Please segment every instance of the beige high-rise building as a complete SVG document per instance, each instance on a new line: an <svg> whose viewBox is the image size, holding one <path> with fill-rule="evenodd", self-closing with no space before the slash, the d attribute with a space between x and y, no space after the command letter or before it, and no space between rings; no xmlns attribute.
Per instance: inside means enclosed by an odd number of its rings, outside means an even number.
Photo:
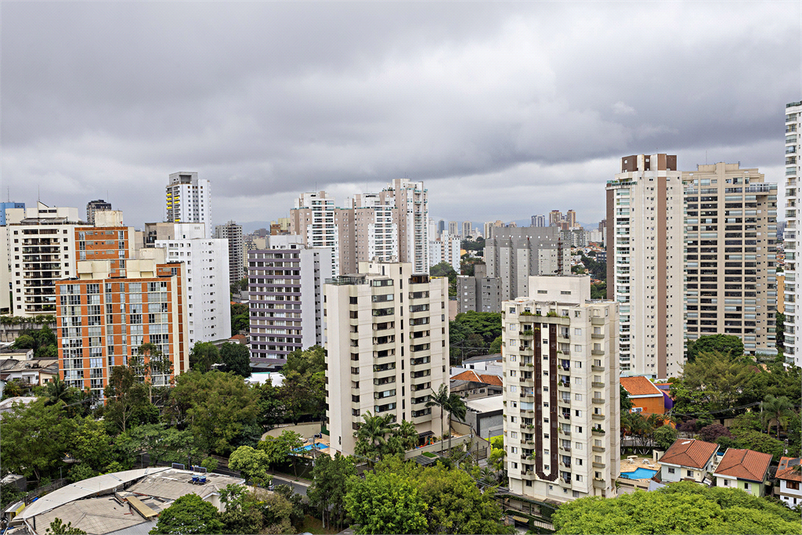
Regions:
<svg viewBox="0 0 802 535"><path fill-rule="evenodd" d="M692 341L703 335L728 334L742 339L746 353L776 354L775 314L777 301L776 270L776 228L777 184L764 182L764 175L755 168L740 168L739 164L718 163L709 165L698 165L696 171L683 173L685 200L685 269L686 337Z"/></svg>
<svg viewBox="0 0 802 535"><path fill-rule="evenodd" d="M675 155L657 154L653 155L635 155L622 158L621 171L606 186L607 203L607 296L619 303L620 324L619 351L621 376L642 375L657 378L679 375L684 362L683 244L683 194L682 173L677 170L677 161Z"/></svg>
<svg viewBox="0 0 802 535"><path fill-rule="evenodd" d="M620 464L620 406L618 362L618 305L612 301L590 300L590 278L585 276L530 276L530 295L503 302L504 440L510 491L538 500L555 500L561 502L588 496L615 497Z"/></svg>
<svg viewBox="0 0 802 535"><path fill-rule="evenodd" d="M231 220L224 225L216 225L213 237L216 239L225 239L228 241L229 261L229 281L232 285L238 282L247 275L243 259L248 255L243 253L243 239L242 226Z"/></svg>
<svg viewBox="0 0 802 535"><path fill-rule="evenodd" d="M448 385L449 341L447 314L448 283L446 278L431 279L425 274L414 274L411 263L377 263L361 262L357 275L333 277L324 287L327 348L327 415L332 450L353 455L355 443L354 434L363 414L369 411L374 415L392 415L396 422L407 420L413 423L421 435L440 435L440 413L426 406L429 396L443 384Z"/></svg>

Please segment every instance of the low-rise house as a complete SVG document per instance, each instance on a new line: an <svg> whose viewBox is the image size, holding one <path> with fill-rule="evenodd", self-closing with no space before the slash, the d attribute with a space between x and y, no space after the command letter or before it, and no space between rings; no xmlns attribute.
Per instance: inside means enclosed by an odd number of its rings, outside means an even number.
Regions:
<svg viewBox="0 0 802 535"><path fill-rule="evenodd" d="M7 359L0 362L0 381L5 382L16 380L31 386L42 386L51 381L58 376L58 359L39 359L23 360Z"/></svg>
<svg viewBox="0 0 802 535"><path fill-rule="evenodd" d="M464 399L477 399L502 394L503 386L502 378L500 376L488 374L479 374L472 370L468 370L450 378L450 391L458 394Z"/></svg>
<svg viewBox="0 0 802 535"><path fill-rule="evenodd" d="M665 413L665 406L663 393L647 378L643 376L634 376L632 377L621 377L619 380L621 385L627 391L629 398L633 405L631 412L641 413L644 415Z"/></svg>
<svg viewBox="0 0 802 535"><path fill-rule="evenodd" d="M782 457L777 468L776 477L780 483L778 491L779 498L790 507L794 507L798 505L802 505L802 491L799 486L802 484L802 473L801 466L802 458L798 458Z"/></svg>
<svg viewBox="0 0 802 535"><path fill-rule="evenodd" d="M714 473L716 487L737 488L745 491L755 496L761 497L765 495L765 487L768 483L768 473L772 458L770 454L762 453L750 450L729 448L719 462Z"/></svg>
<svg viewBox="0 0 802 535"><path fill-rule="evenodd" d="M660 476L663 483L677 482L684 480L689 480L702 483L712 470L713 472L719 445L692 439L680 439L675 442L660 459L661 467Z"/></svg>
<svg viewBox="0 0 802 535"><path fill-rule="evenodd" d="M498 436L503 434L503 396L497 395L480 399L475 399L466 401L466 415L465 422L473 428L474 432L479 436L487 440L493 437Z"/></svg>

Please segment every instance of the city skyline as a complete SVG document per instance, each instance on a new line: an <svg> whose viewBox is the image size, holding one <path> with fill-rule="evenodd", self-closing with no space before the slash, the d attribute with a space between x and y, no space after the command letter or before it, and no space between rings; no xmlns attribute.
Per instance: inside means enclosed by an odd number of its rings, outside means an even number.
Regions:
<svg viewBox="0 0 802 535"><path fill-rule="evenodd" d="M729 162L762 169L768 182L783 182L782 139L775 128L787 102L800 99L799 47L799 5L779 4L610 6L581 4L471 5L259 4L9 4L4 5L2 24L2 157L3 195L20 202L83 207L91 199L103 198L129 215L133 226L162 219L162 208L148 193L162 188L167 175L183 168L196 171L216 187L214 223L263 221L286 216L291 202L300 192L326 190L338 199L373 190L398 177L425 182L434 200L431 215L448 220L521 220L556 207L573 207L585 222L603 219L602 193L623 155L658 152L676 154L682 170L706 163ZM739 47L733 35L750 35L748 46ZM672 28L662 36L653 31L658 27ZM627 76L637 64L643 74Z"/></svg>

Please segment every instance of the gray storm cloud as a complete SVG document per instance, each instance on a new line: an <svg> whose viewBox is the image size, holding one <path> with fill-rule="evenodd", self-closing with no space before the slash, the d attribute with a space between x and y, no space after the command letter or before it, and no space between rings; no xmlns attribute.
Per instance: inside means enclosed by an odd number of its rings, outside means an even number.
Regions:
<svg viewBox="0 0 802 535"><path fill-rule="evenodd" d="M90 198L105 197L126 213L129 225L162 218L163 186L170 171L191 169L212 180L215 220L264 221L285 215L298 192L326 188L341 198L403 176L425 181L430 191L430 210L434 216L462 220L520 219L555 208L574 208L585 223L603 218L602 190L622 155L656 151L676 153L684 170L706 161L737 161L761 168L771 181L782 181L783 154L782 121L784 103L802 98L799 3L683 4L317 3L3 3L0 93L3 190L10 189L12 199L33 203L39 190L43 202L83 207Z"/></svg>

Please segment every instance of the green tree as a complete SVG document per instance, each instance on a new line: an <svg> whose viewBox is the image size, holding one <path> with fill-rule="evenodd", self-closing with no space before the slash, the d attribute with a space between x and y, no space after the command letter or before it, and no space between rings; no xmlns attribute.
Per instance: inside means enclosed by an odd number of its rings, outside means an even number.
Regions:
<svg viewBox="0 0 802 535"><path fill-rule="evenodd" d="M506 455L506 451L504 447L503 435L499 435L490 439L491 447L491 453L488 461L490 465L494 467L496 471L504 471L504 459Z"/></svg>
<svg viewBox="0 0 802 535"><path fill-rule="evenodd" d="M220 519L217 509L213 504L206 502L196 494L188 494L179 498L171 505L160 513L157 525L149 531L150 535L169 534L181 535L190 534L205 534L210 535L223 533L224 525Z"/></svg>
<svg viewBox="0 0 802 535"><path fill-rule="evenodd" d="M258 412L255 392L250 389L241 376L219 372L203 373L193 371L179 375L176 379L176 385L171 392L171 403L167 415L176 425L186 425L203 446L204 450L224 455L233 450L233 443L246 430L246 426L255 422Z"/></svg>
<svg viewBox="0 0 802 535"><path fill-rule="evenodd" d="M385 533L400 534L427 533L426 505L416 488L402 474L390 472L375 473L367 472L363 480L353 475L348 482L348 489L345 500L346 508L354 523L360 525L358 534L381 534Z"/></svg>
<svg viewBox="0 0 802 535"><path fill-rule="evenodd" d="M356 455L365 457L374 462L389 453L389 437L392 436L398 425L393 422L393 416L389 414L383 416L377 415L372 415L370 411L366 411L362 416L363 422L360 423L355 435L356 439L355 450Z"/></svg>
<svg viewBox="0 0 802 535"><path fill-rule="evenodd" d="M250 325L250 319L248 305L244 303L232 303L230 307L231 327L231 331L234 335L243 331L249 331Z"/></svg>
<svg viewBox="0 0 802 535"><path fill-rule="evenodd" d="M774 462L778 462L784 453L785 446L784 442L776 439L765 433L757 431L749 431L741 429L733 429L733 433L736 443L739 448L752 450L773 455Z"/></svg>
<svg viewBox="0 0 802 535"><path fill-rule="evenodd" d="M220 518L224 525L224 533L249 534L255 534L260 532L263 526L263 517L261 509L262 505L254 493L241 485L228 484L220 493L220 498L224 508L224 512L220 514Z"/></svg>
<svg viewBox="0 0 802 535"><path fill-rule="evenodd" d="M591 299L607 299L607 291L606 280L601 282L595 283L591 285Z"/></svg>
<svg viewBox="0 0 802 535"><path fill-rule="evenodd" d="M622 386L624 385L619 384L620 396L620 410L621 414L627 413L631 410L634 405L629 398L629 392Z"/></svg>
<svg viewBox="0 0 802 535"><path fill-rule="evenodd" d="M16 404L11 411L2 415L2 434L0 434L0 450L2 450L4 473L17 473L34 478L38 481L59 465L63 456L67 453L75 427L74 421L66 417L64 408L60 405L45 406L45 400L41 399L26 405Z"/></svg>
<svg viewBox="0 0 802 535"><path fill-rule="evenodd" d="M247 346L241 344L225 342L220 349L220 360L225 366L225 371L239 375L245 378L249 378L251 374L250 361L250 354Z"/></svg>
<svg viewBox="0 0 802 535"><path fill-rule="evenodd" d="M345 498L347 490L347 483L349 478L356 475L355 463L352 457L345 457L338 452L333 458L325 454L317 459L312 474L314 483L307 489L307 495L312 506L316 508L321 515L325 527L327 519L329 526L338 529L342 528L345 517Z"/></svg>
<svg viewBox="0 0 802 535"><path fill-rule="evenodd" d="M427 407L438 407L440 411L441 435L440 433L441 447L441 451L443 450L444 430L444 412L447 408L449 401L449 397L448 386L444 384L441 384L438 390L432 394L426 404Z"/></svg>
<svg viewBox="0 0 802 535"><path fill-rule="evenodd" d="M172 363L168 356L164 355L154 343L144 343L137 350L137 354L128 358L128 365L147 389L149 402L154 404L154 387L157 395L157 402L164 403L173 372Z"/></svg>
<svg viewBox="0 0 802 535"><path fill-rule="evenodd" d="M72 527L71 521L64 525L62 520L56 517L50 524L44 533L47 535L87 535L86 532L76 527Z"/></svg>
<svg viewBox="0 0 802 535"><path fill-rule="evenodd" d="M564 534L606 533L613 534L646 533L679 533L784 534L799 533L802 527L798 517L784 507L735 489L710 488L689 482L672 483L656 492L637 491L633 494L623 494L616 498L607 499L598 497L582 498L561 506L552 518L557 533Z"/></svg>
<svg viewBox="0 0 802 535"><path fill-rule="evenodd" d="M299 434L289 430L284 430L279 437L266 436L265 440L259 442L257 448L266 453L268 457L268 465L273 466L284 464L288 459L292 461L294 471L297 477L296 464L296 456L292 455L293 451L303 446L303 437Z"/></svg>
<svg viewBox="0 0 802 535"><path fill-rule="evenodd" d="M325 373L326 368L325 361L325 350L320 346L313 346L304 351L296 350L287 355L286 362L282 369L283 374L293 371L303 375L313 375L319 373Z"/></svg>
<svg viewBox="0 0 802 535"><path fill-rule="evenodd" d="M448 397L445 408L449 415L449 450L451 450L452 422L452 417L456 417L460 421L464 421L466 415L467 409L463 399L456 393L451 392Z"/></svg>
<svg viewBox="0 0 802 535"><path fill-rule="evenodd" d="M683 369L682 385L691 391L699 394L694 407L688 407L692 411L697 412L704 407L710 412L727 410L737 405L738 401L743 398L743 387L749 383L755 367L753 361L744 358L742 354L738 354L733 350L726 353L716 352L699 352L694 360L686 363ZM676 411L681 412L678 407Z"/></svg>
<svg viewBox="0 0 802 535"><path fill-rule="evenodd" d="M456 295L456 281L457 273L451 265L447 262L444 261L430 268L429 272L432 277L444 277L448 278L449 284L449 295L451 296Z"/></svg>
<svg viewBox="0 0 802 535"><path fill-rule="evenodd" d="M784 344L785 322L785 314L778 312L775 315L776 337L776 346L781 353L784 349Z"/></svg>
<svg viewBox="0 0 802 535"><path fill-rule="evenodd" d="M58 358L57 343L56 337L52 330L48 325L43 325L41 329L24 329L12 345L12 349L33 349L35 358L39 359L41 358L54 359Z"/></svg>
<svg viewBox="0 0 802 535"><path fill-rule="evenodd" d="M270 534L293 534L298 532L293 529L291 521L295 507L293 503L285 496L277 492L274 492L264 497L263 520L263 524L266 526L264 532Z"/></svg>
<svg viewBox="0 0 802 535"><path fill-rule="evenodd" d="M489 347L489 352L492 356L492 354L497 354L501 353L502 343L502 336L498 336L491 344Z"/></svg>
<svg viewBox="0 0 802 535"><path fill-rule="evenodd" d="M686 344L687 350L687 361L693 363L700 353L720 353L724 355L728 354L733 357L743 356L744 348L742 340L736 336L730 335L717 334L715 335L704 335L699 337L697 341L688 340Z"/></svg>
<svg viewBox="0 0 802 535"><path fill-rule="evenodd" d="M70 440L70 451L77 460L95 472L101 472L112 460L112 449L111 440L106 431L106 427L104 423L91 417L87 417L78 421L78 426Z"/></svg>
<svg viewBox="0 0 802 535"><path fill-rule="evenodd" d="M654 436L655 442L658 448L665 451L677 440L678 432L670 425L663 425L654 431Z"/></svg>
<svg viewBox="0 0 802 535"><path fill-rule="evenodd" d="M146 386L140 382L134 369L125 366L115 366L111 368L108 384L104 391L107 404L101 409L100 413L110 430L116 433L124 432L133 426L157 421L159 414L158 408L150 402Z"/></svg>
<svg viewBox="0 0 802 535"><path fill-rule="evenodd" d="M229 462L229 468L240 471L244 478L251 481L254 486L263 486L269 482L272 477L267 473L270 465L270 457L266 452L260 449L255 449L249 446L241 446L230 455Z"/></svg>
<svg viewBox="0 0 802 535"><path fill-rule="evenodd" d="M201 447L196 437L188 430L180 430L174 427L167 427L161 424L145 424L130 430L118 439L118 445L126 451L133 453L143 452L148 454L151 463L165 462L170 463L174 462L190 464L193 459L198 460Z"/></svg>
<svg viewBox="0 0 802 535"><path fill-rule="evenodd" d="M214 364L220 363L221 357L218 349L212 342L196 342L192 348L189 355L190 367L192 370L204 373L209 372Z"/></svg>
<svg viewBox="0 0 802 535"><path fill-rule="evenodd" d="M794 406L789 399L785 396L776 397L771 394L767 394L764 400L760 405L761 417L766 416L763 419L767 434L769 432L772 421L776 422L776 438L779 439L780 431L789 417L793 414L792 409Z"/></svg>

